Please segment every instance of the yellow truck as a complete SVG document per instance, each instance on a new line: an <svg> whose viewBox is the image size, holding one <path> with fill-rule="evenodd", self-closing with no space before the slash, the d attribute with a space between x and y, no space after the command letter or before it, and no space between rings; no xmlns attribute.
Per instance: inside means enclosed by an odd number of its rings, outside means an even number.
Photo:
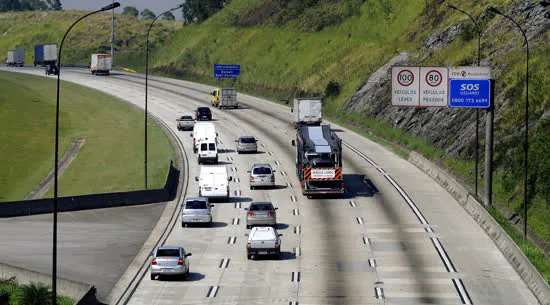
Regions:
<svg viewBox="0 0 550 305"><path fill-rule="evenodd" d="M216 88L211 94L211 105L220 109L224 107L227 108L231 107L234 108L238 108L237 94L237 90L234 88Z"/></svg>

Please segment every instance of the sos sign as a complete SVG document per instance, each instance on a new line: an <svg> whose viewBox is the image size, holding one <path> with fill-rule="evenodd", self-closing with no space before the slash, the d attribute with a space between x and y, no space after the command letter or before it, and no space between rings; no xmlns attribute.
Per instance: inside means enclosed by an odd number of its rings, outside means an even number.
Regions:
<svg viewBox="0 0 550 305"><path fill-rule="evenodd" d="M449 81L450 91L449 102L449 107L481 108L488 108L491 104L491 80L467 79L450 79Z"/></svg>

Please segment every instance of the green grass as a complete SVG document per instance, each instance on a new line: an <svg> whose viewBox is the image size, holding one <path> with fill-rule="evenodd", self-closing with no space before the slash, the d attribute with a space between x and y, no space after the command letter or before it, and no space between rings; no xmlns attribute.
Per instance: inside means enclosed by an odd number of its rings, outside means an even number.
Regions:
<svg viewBox="0 0 550 305"><path fill-rule="evenodd" d="M62 82L60 104L60 159L74 138L86 138L86 143L59 181L59 195L64 196L126 191L143 189L143 115L141 111L126 103L97 91L73 84ZM0 104L3 110L0 114L0 156L3 161L0 166L0 201L21 200L42 180L53 167L54 157L55 115L55 80L25 74L0 72ZM164 182L169 160L173 158L174 152L167 138L160 128L150 121L148 165L149 183L151 188L161 187ZM53 196L51 190L45 197Z"/></svg>
<svg viewBox="0 0 550 305"><path fill-rule="evenodd" d="M18 295L22 289L22 286L15 285L10 283L0 283L0 293L5 292L6 292L10 295L9 304L12 305L18 305L20 304L19 300ZM72 305L76 302L75 301L67 297L62 296L58 296L57 299L57 304L60 305Z"/></svg>
<svg viewBox="0 0 550 305"><path fill-rule="evenodd" d="M82 11L70 10L68 11L55 11L43 12L36 11L32 12L22 12L0 13L0 36L7 30L11 28L7 34L0 38L0 59L5 57L8 49L25 49L25 62L32 65L35 44L48 43L60 43L65 32L72 23L88 12ZM83 20L72 29L63 46L62 62L68 63L89 64L91 53L110 53L111 17L111 13L98 13ZM123 59L131 56L129 54L144 52L146 39L146 30L151 21L115 14L115 52L121 52ZM157 20L149 37L149 46L151 50L159 46L173 37L176 30L181 28L183 23L179 21L173 21ZM124 61L119 62L117 53L115 53L115 65L120 66L128 63ZM144 65L143 57L136 57L135 63Z"/></svg>

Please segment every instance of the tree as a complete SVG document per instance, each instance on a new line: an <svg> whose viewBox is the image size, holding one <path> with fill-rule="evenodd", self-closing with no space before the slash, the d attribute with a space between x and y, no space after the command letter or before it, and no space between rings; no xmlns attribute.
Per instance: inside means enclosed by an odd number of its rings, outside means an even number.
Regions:
<svg viewBox="0 0 550 305"><path fill-rule="evenodd" d="M141 13L141 18L145 20L151 20L155 18L156 16L152 11L148 9L144 9Z"/></svg>
<svg viewBox="0 0 550 305"><path fill-rule="evenodd" d="M171 21L175 20L175 16L171 13L173 12L169 12L165 14L164 14L162 18L164 20L173 20Z"/></svg>
<svg viewBox="0 0 550 305"><path fill-rule="evenodd" d="M201 23L220 10L228 3L231 1L229 0L186 0L182 9L183 18L186 23L195 23L193 22Z"/></svg>
<svg viewBox="0 0 550 305"><path fill-rule="evenodd" d="M122 15L126 15L133 16L137 18L139 15L139 11L136 7L130 6L125 6L123 10Z"/></svg>

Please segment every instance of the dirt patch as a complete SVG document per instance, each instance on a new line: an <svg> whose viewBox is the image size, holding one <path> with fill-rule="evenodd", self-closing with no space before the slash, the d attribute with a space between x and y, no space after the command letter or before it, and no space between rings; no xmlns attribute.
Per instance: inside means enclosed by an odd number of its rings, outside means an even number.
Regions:
<svg viewBox="0 0 550 305"><path fill-rule="evenodd" d="M59 161L58 168L58 176L61 176L66 170L74 159L85 143L85 139L73 139L72 143ZM48 174L46 178L39 183L24 199L26 200L39 199L43 197L49 190L53 186L54 182L54 168Z"/></svg>
<svg viewBox="0 0 550 305"><path fill-rule="evenodd" d="M245 15L237 22L236 26L250 27L255 26L260 24L273 14L278 5L276 1L266 1L261 5L256 8Z"/></svg>

